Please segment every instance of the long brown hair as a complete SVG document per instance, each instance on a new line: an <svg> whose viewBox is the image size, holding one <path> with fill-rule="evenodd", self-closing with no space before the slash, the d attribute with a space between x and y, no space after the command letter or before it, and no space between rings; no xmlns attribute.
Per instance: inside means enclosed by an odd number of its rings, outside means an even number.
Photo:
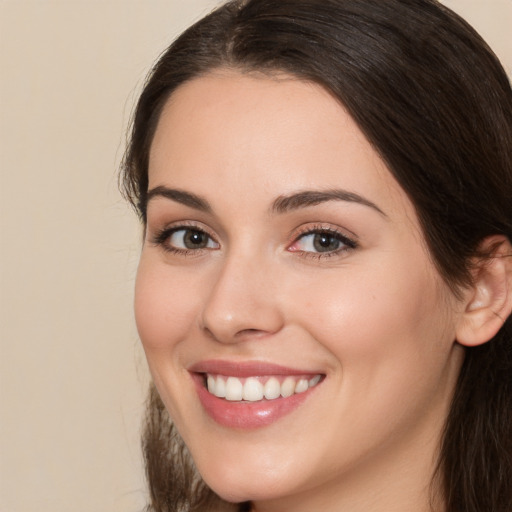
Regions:
<svg viewBox="0 0 512 512"><path fill-rule="evenodd" d="M152 70L136 108L130 142L123 163L123 184L125 193L145 223L149 150L163 104L179 85L219 67L268 73L283 72L321 85L343 104L413 202L436 268L455 293L471 281L471 263L478 254L479 243L488 235L501 234L512 240L512 91L506 75L492 51L466 22L434 0L234 0L219 8L184 32L166 51ZM494 339L480 347L468 348L445 428L436 474L448 512L510 512L512 508L512 320L510 316ZM148 512L207 510L220 503L200 479L153 388L150 396L144 446L151 497Z"/></svg>

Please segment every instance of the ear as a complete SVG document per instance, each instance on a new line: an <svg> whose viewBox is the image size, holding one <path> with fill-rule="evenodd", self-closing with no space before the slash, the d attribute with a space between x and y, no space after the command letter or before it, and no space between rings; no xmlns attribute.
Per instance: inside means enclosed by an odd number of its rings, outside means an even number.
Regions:
<svg viewBox="0 0 512 512"><path fill-rule="evenodd" d="M456 331L456 340L463 346L475 346L483 344L493 338L502 326L512 310L512 247L509 240L503 236L496 235L485 238L480 247L482 254L490 253L490 257L477 260L473 272L473 285L467 290L465 310Z"/></svg>

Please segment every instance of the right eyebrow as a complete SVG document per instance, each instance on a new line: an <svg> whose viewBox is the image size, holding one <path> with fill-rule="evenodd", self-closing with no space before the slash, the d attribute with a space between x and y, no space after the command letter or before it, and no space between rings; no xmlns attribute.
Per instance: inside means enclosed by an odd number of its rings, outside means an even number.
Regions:
<svg viewBox="0 0 512 512"><path fill-rule="evenodd" d="M212 209L207 200L197 195L182 190L169 188L164 186L157 186L147 192L145 200L146 206L153 198L162 197L174 201L189 207L206 213L211 213Z"/></svg>

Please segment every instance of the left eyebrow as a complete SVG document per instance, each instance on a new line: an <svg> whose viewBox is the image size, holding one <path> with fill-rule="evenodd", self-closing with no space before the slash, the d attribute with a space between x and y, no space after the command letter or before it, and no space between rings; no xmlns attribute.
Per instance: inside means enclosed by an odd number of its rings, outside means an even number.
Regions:
<svg viewBox="0 0 512 512"><path fill-rule="evenodd" d="M360 204L371 208L375 210L381 215L387 218L387 215L373 202L355 193L341 189L331 189L322 191L307 190L298 192L287 196L280 196L272 203L271 212L280 214L299 209L312 206L331 201L342 201Z"/></svg>

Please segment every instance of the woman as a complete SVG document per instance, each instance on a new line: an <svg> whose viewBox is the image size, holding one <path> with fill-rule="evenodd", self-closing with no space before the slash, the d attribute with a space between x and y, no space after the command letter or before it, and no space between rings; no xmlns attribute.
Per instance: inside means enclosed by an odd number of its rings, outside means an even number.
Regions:
<svg viewBox="0 0 512 512"><path fill-rule="evenodd" d="M136 287L136 321L154 381L144 444L151 495L149 510L360 511L512 511L512 338L510 314L512 307L512 93L505 73L480 37L456 15L433 0L250 0L229 2L186 31L162 56L149 78L137 106L131 139L124 163L124 185L146 228Z"/></svg>

